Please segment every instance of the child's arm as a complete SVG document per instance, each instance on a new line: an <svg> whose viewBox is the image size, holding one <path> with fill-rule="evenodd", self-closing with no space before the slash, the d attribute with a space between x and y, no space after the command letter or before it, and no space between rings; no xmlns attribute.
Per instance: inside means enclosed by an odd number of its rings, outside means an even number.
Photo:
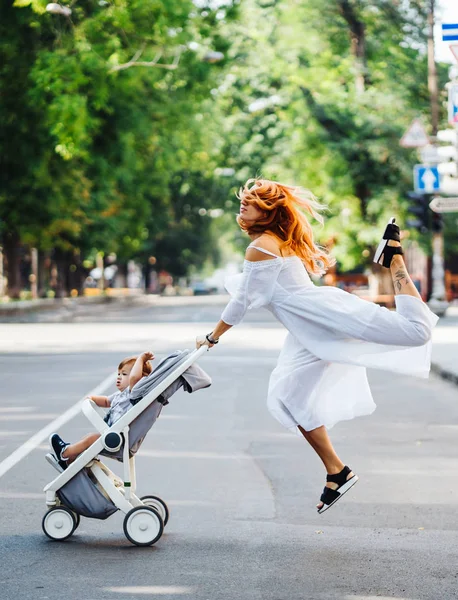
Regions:
<svg viewBox="0 0 458 600"><path fill-rule="evenodd" d="M106 396L99 396L93 395L87 397L92 400L97 406L107 408L105 407L110 407L110 401L108 397Z"/></svg>
<svg viewBox="0 0 458 600"><path fill-rule="evenodd" d="M135 363L130 373L129 381L129 385L130 391L134 387L137 382L143 377L143 369L144 363L154 358L154 355L149 351L143 353L137 358Z"/></svg>

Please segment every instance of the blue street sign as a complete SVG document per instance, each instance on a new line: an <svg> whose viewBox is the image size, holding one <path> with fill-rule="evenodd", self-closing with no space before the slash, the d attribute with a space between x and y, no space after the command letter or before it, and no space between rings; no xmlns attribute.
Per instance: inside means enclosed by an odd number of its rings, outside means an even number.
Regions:
<svg viewBox="0 0 458 600"><path fill-rule="evenodd" d="M455 82L449 86L448 97L448 120L450 124L454 124L458 123L458 86Z"/></svg>
<svg viewBox="0 0 458 600"><path fill-rule="evenodd" d="M458 24L442 24L442 40L445 41L453 41L458 40Z"/></svg>
<svg viewBox="0 0 458 600"><path fill-rule="evenodd" d="M432 193L440 191L440 177L437 165L433 166L431 165L419 164L414 166L414 188L417 193Z"/></svg>

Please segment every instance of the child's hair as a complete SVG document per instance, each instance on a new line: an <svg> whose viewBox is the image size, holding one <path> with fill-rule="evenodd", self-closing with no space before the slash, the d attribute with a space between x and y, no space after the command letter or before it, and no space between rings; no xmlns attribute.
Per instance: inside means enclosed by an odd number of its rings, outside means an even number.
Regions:
<svg viewBox="0 0 458 600"><path fill-rule="evenodd" d="M122 371L123 367L130 365L134 366L133 365L137 359L137 357L130 357L123 359L118 366L118 371ZM143 365L142 376L146 376L150 374L152 371L152 367L149 361L145 361Z"/></svg>

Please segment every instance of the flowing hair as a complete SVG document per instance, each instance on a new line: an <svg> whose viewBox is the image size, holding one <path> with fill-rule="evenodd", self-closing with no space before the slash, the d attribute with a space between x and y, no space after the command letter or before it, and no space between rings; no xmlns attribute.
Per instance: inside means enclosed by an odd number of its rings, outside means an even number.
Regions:
<svg viewBox="0 0 458 600"><path fill-rule="evenodd" d="M236 195L239 199L254 204L261 210L266 213L266 217L251 225L246 224L240 215L237 216L237 222L242 230L250 235L258 233L271 232L282 241L280 247L281 251L287 249L301 258L308 272L315 274L322 274L335 263L335 259L329 255L325 249L315 244L312 228L303 210L321 224L325 221L320 213L326 206L320 204L311 192L302 188L288 186L277 182L264 179L249 179Z"/></svg>

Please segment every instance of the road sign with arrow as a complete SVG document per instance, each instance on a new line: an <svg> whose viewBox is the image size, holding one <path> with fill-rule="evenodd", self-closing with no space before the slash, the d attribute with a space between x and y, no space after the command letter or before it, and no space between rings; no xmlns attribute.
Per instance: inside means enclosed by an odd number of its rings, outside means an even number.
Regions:
<svg viewBox="0 0 458 600"><path fill-rule="evenodd" d="M431 193L439 191L441 187L440 184L440 176L436 165L417 164L414 168L414 188L417 193Z"/></svg>
<svg viewBox="0 0 458 600"><path fill-rule="evenodd" d="M450 124L458 124L458 84L452 83L449 88L448 97L448 120Z"/></svg>

